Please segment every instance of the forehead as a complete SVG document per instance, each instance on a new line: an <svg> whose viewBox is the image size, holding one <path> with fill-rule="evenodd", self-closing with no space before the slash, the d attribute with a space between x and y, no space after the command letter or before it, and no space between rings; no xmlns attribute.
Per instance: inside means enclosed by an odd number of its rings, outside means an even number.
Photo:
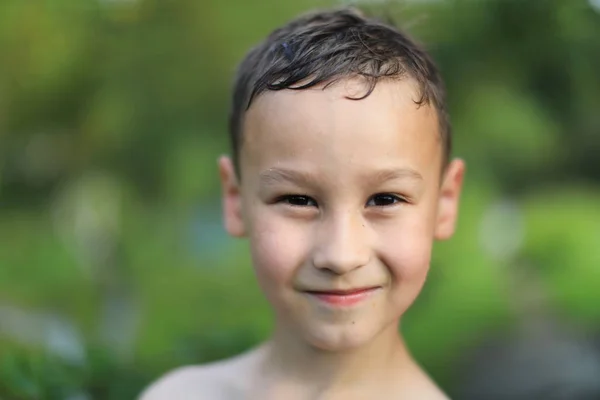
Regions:
<svg viewBox="0 0 600 400"><path fill-rule="evenodd" d="M328 167L337 168L353 165L365 168L379 164L383 167L393 167L403 163L414 169L424 169L432 165L439 171L441 163L441 144L438 126L437 114L432 107L414 103L420 98L416 83L409 79L379 81L370 95L359 100L350 99L362 97L368 88L361 79L346 79L326 88L320 87L298 90L286 90L263 93L253 104L246 114L243 127L244 139L241 154L241 165L244 170L248 168L260 170L284 163L298 163L307 168L323 170Z"/></svg>

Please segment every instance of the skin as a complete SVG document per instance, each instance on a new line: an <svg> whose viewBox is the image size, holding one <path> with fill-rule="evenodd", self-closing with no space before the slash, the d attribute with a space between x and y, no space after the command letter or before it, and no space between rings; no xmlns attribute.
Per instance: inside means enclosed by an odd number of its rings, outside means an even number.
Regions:
<svg viewBox="0 0 600 400"><path fill-rule="evenodd" d="M249 238L257 280L276 313L276 328L270 340L258 348L236 358L215 364L176 371L151 388L143 399L182 398L213 390L206 398L316 399L390 398L407 399L442 399L446 398L410 356L397 329L400 318L415 300L426 280L434 241L448 239L454 234L465 163L456 159L442 169L442 149L436 113L430 106L416 106L417 90L412 80L391 80L379 82L371 95L358 101L345 98L360 95L365 83L355 79L347 79L325 89L291 90L265 93L257 99L245 116L240 178L236 176L231 160L223 156L219 161L222 182L225 227L232 236ZM368 297L353 307L332 306L309 292L372 287Z"/></svg>

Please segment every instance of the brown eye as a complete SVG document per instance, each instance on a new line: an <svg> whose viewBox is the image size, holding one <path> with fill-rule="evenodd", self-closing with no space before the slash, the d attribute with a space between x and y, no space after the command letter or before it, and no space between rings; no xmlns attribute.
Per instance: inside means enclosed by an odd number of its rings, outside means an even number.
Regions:
<svg viewBox="0 0 600 400"><path fill-rule="evenodd" d="M293 206L302 207L317 207L317 203L311 198L307 196L299 195L289 195L283 196L280 200L281 202L289 204Z"/></svg>
<svg viewBox="0 0 600 400"><path fill-rule="evenodd" d="M383 194L377 194L371 197L367 203L367 206L372 206L381 207L393 205L398 203L405 202L405 200L398 196L393 194L381 193Z"/></svg>

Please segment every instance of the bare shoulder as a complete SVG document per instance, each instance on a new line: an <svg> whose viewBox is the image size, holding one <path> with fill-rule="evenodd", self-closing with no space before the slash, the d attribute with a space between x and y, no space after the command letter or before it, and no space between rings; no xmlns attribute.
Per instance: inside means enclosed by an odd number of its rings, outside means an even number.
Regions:
<svg viewBox="0 0 600 400"><path fill-rule="evenodd" d="M418 397L414 397L419 399L428 400L450 400L450 398L443 392L439 386L435 383L427 376L418 392Z"/></svg>
<svg viewBox="0 0 600 400"><path fill-rule="evenodd" d="M433 387L429 392L428 397L420 397L424 399L426 399L424 398L431 400L450 400L450 399L442 390L437 387Z"/></svg>
<svg viewBox="0 0 600 400"><path fill-rule="evenodd" d="M424 384L418 384L411 387L406 387L402 390L398 390L398 394L399 398L413 399L424 400L451 400L437 385L426 383Z"/></svg>
<svg viewBox="0 0 600 400"><path fill-rule="evenodd" d="M176 400L199 399L217 399L226 398L227 386L218 380L214 370L209 366L185 366L172 371L163 376L146 388L138 400L164 400L171 399Z"/></svg>
<svg viewBox="0 0 600 400"><path fill-rule="evenodd" d="M244 392L248 382L244 381L248 364L248 355L242 355L230 359L205 365L181 367L168 373L153 383L140 395L139 400L202 400L206 399L215 400L239 399Z"/></svg>
<svg viewBox="0 0 600 400"><path fill-rule="evenodd" d="M429 375L419 365L415 363L412 368L412 372L404 376L404 380L399 380L398 394L403 393L403 398L425 400L451 400Z"/></svg>

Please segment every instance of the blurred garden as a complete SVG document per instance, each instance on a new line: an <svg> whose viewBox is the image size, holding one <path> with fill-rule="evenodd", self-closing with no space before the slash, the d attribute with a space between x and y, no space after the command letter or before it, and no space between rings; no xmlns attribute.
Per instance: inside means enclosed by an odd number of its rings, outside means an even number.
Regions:
<svg viewBox="0 0 600 400"><path fill-rule="evenodd" d="M133 399L153 379L176 366L220 359L251 347L268 335L271 321L267 305L255 284L245 242L228 238L222 228L216 158L228 150L227 120L232 73L247 50L278 25L308 9L353 3L348 1L148 0L1 0L0 5L0 399ZM458 233L453 240L437 245L428 286L401 325L416 356L445 390L465 400L479 386L511 381L500 369L490 383L469 370L487 371L485 349L529 337L533 344L560 330L589 343L587 355L600 351L600 0L434 0L370 1L359 3L374 14L392 18L426 45L440 65L448 89L456 155L466 159L468 170ZM600 360L577 376L595 375L600 384ZM542 367L553 363L531 356ZM521 368L507 361L506 370Z"/></svg>

